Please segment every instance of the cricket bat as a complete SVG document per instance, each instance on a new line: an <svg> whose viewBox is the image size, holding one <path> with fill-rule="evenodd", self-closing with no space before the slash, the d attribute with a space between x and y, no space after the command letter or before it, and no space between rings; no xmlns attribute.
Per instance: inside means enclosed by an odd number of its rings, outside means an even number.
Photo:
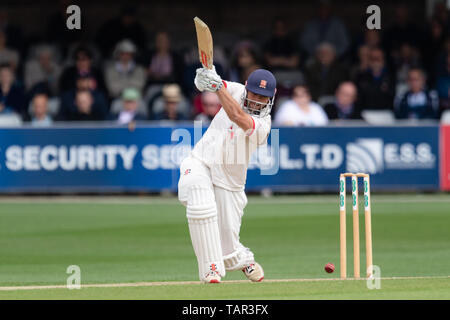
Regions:
<svg viewBox="0 0 450 320"><path fill-rule="evenodd" d="M195 17L194 20L196 30L198 45L199 59L204 68L212 69L213 65L213 42L211 33L208 26L200 19L197 17Z"/></svg>

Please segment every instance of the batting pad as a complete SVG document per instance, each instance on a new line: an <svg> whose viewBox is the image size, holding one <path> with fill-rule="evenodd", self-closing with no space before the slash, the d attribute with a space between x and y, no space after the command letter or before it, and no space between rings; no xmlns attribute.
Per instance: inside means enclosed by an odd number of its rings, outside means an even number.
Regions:
<svg viewBox="0 0 450 320"><path fill-rule="evenodd" d="M243 248L223 257L224 261L225 268L227 271L242 270L245 266L249 264L254 263L254 256L252 252L247 248Z"/></svg>
<svg viewBox="0 0 450 320"><path fill-rule="evenodd" d="M219 232L216 204L214 198L214 194L212 189L202 186L190 186L188 193L187 215L191 239L198 263L200 280L203 280L207 274L211 271L211 265L214 264L214 267L222 277L225 276L225 267L222 258L222 251Z"/></svg>

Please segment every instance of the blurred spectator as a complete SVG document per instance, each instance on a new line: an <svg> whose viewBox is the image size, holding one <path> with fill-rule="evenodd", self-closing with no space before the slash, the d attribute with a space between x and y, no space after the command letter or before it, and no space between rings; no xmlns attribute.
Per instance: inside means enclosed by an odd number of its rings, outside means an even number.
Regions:
<svg viewBox="0 0 450 320"><path fill-rule="evenodd" d="M339 83L349 78L348 69L336 60L336 53L334 47L328 43L321 43L316 50L316 56L314 61L306 70L306 77L308 85L311 89L312 99L317 101L320 97L328 95L333 95Z"/></svg>
<svg viewBox="0 0 450 320"><path fill-rule="evenodd" d="M255 67L259 66L258 54L254 44L249 41L242 41L236 45L232 57L231 66L228 79L234 82L244 83L247 79L248 70L252 69Z"/></svg>
<svg viewBox="0 0 450 320"><path fill-rule="evenodd" d="M51 91L52 95L56 95L58 88L58 80L61 73L61 68L54 57L54 53L51 47L46 45L42 45L36 48L36 56L27 61L25 67L25 86L28 91L36 85L44 83Z"/></svg>
<svg viewBox="0 0 450 320"><path fill-rule="evenodd" d="M126 39L130 40L141 50L145 49L147 38L146 33L144 28L137 18L137 10L135 6L127 5L122 8L118 17L116 17L106 22L99 30L96 37L96 42L99 46L104 57L109 56L115 45L120 41Z"/></svg>
<svg viewBox="0 0 450 320"><path fill-rule="evenodd" d="M13 24L9 21L8 13L6 9L0 8L0 30L2 30L6 36L7 42L6 44L7 46L16 50L21 54L23 53L25 42L23 38L23 34L20 27Z"/></svg>
<svg viewBox="0 0 450 320"><path fill-rule="evenodd" d="M371 48L382 47L381 34L379 30L375 29L367 29L364 34L364 40L363 45L366 45L370 47Z"/></svg>
<svg viewBox="0 0 450 320"><path fill-rule="evenodd" d="M370 47L367 45L363 45L358 48L357 55L357 63L351 67L350 72L350 77L351 79L355 79L358 74L361 73L365 72L369 69L370 51Z"/></svg>
<svg viewBox="0 0 450 320"><path fill-rule="evenodd" d="M126 88L122 94L122 110L117 114L112 114L111 119L116 121L120 124L127 124L133 121L146 120L146 116L138 112L138 106L140 99L140 94L138 90L134 88Z"/></svg>
<svg viewBox="0 0 450 320"><path fill-rule="evenodd" d="M76 83L76 88L63 92L61 96L61 104L58 116L58 120L73 120L75 111L76 96L79 91L89 91L91 100L93 100L94 108L99 114L103 114L104 117L106 117L108 110L108 105L106 99L101 91L94 89L95 79L89 74L88 74L78 76Z"/></svg>
<svg viewBox="0 0 450 320"><path fill-rule="evenodd" d="M183 69L181 58L175 52L171 50L169 33L165 32L158 32L155 37L155 46L154 50L150 52L149 56L150 58L148 66L148 82L151 84L160 83L171 83L175 82L179 83L181 80L182 67Z"/></svg>
<svg viewBox="0 0 450 320"><path fill-rule="evenodd" d="M437 83L436 87L438 92L439 100L440 98L441 111L444 109L450 109L450 53L448 53L446 57L446 62L445 67L441 69L440 73L437 79Z"/></svg>
<svg viewBox="0 0 450 320"><path fill-rule="evenodd" d="M6 105L3 100L1 96L0 97L0 124L2 127L5 126L20 126L22 123L22 118L11 108Z"/></svg>
<svg viewBox="0 0 450 320"><path fill-rule="evenodd" d="M400 46L398 54L395 58L394 56L393 64L395 69L396 87L396 93L402 93L406 90L408 86L407 82L408 74L410 69L419 67L420 63L420 59L418 49L412 46L407 43L404 43Z"/></svg>
<svg viewBox="0 0 450 320"><path fill-rule="evenodd" d="M356 35L356 36L353 40L354 42L352 50L356 54L360 46L367 46L370 48L375 48L377 47L382 48L384 44L381 37L382 37L380 30L363 28L363 31ZM364 22L365 24L365 19Z"/></svg>
<svg viewBox="0 0 450 320"><path fill-rule="evenodd" d="M203 111L195 117L196 122L197 121L202 121L203 126L204 125L209 125L209 124L220 109L221 108L220 101L216 93L208 92L206 91L201 94L201 102Z"/></svg>
<svg viewBox="0 0 450 320"><path fill-rule="evenodd" d="M445 3L447 2L443 0L441 1L436 1L435 4L432 17L433 20L437 20L443 27L446 32L450 31L450 26L448 16L449 18L449 9L446 7L449 5Z"/></svg>
<svg viewBox="0 0 450 320"><path fill-rule="evenodd" d="M15 75L12 68L9 64L2 64L0 67L0 102L6 109L10 109L24 117L26 113L25 110L25 95L23 87L19 82L15 80Z"/></svg>
<svg viewBox="0 0 450 320"><path fill-rule="evenodd" d="M119 97L125 88L132 87L137 89L142 93L146 79L146 73L144 68L136 64L134 57L136 52L136 47L132 42L126 39L119 42L116 46L114 54L115 61L109 64L105 69L105 79L110 97L115 98Z"/></svg>
<svg viewBox="0 0 450 320"><path fill-rule="evenodd" d="M186 120L184 115L180 112L179 107L181 100L182 96L180 87L176 84L168 84L163 87L162 92L163 97L164 101L164 110L156 114L154 118L156 120Z"/></svg>
<svg viewBox="0 0 450 320"><path fill-rule="evenodd" d="M272 28L272 36L264 46L264 54L267 66L273 71L298 68L299 62L299 56L293 40L290 35L286 23L283 19L279 18L274 21Z"/></svg>
<svg viewBox="0 0 450 320"><path fill-rule="evenodd" d="M313 56L318 45L324 42L330 43L334 46L339 57L347 51L350 41L345 25L339 18L332 16L331 11L332 13L330 1L322 0L319 3L317 17L306 23L306 25L301 35L300 42L303 49L311 56Z"/></svg>
<svg viewBox="0 0 450 320"><path fill-rule="evenodd" d="M404 3L401 3L396 6L395 10L395 14L392 25L386 29L384 29L383 37L385 42L385 46L389 58L394 57L395 58L399 53L400 47L405 43L418 48L421 47L421 33L419 28L414 22L410 21L408 4Z"/></svg>
<svg viewBox="0 0 450 320"><path fill-rule="evenodd" d="M356 64L355 60L361 64L366 64L365 66L367 69L368 59L368 53L370 49L375 48L382 48L384 43L382 42L380 30L374 29L368 29L364 28L364 32L355 39L355 43L351 51L351 58L352 62ZM353 75L355 75L355 64L352 68L351 73ZM367 59L361 59L365 57Z"/></svg>
<svg viewBox="0 0 450 320"><path fill-rule="evenodd" d="M40 93L42 94L37 94L32 98L31 105L31 122L32 126L39 127L48 127L52 125L53 121L48 112L48 95Z"/></svg>
<svg viewBox="0 0 450 320"><path fill-rule="evenodd" d="M252 65L245 69L243 71L242 76L243 74L243 79L246 79L240 83L245 83L245 82L248 78L251 73L257 69L261 69L262 67L261 65L255 64L257 65Z"/></svg>
<svg viewBox="0 0 450 320"><path fill-rule="evenodd" d="M74 103L68 111L66 120L73 121L93 121L104 120L106 117L106 113L104 109L94 103L94 98L89 90L80 90L76 92Z"/></svg>
<svg viewBox="0 0 450 320"><path fill-rule="evenodd" d="M369 68L367 71L363 71L357 74L354 82L358 84L359 100L363 109L392 109L395 89L395 86L393 77L386 67L385 59L383 51L378 48L370 49L369 58Z"/></svg>
<svg viewBox="0 0 450 320"><path fill-rule="evenodd" d="M357 104L357 89L355 85L351 82L344 82L339 85L336 91L335 98L335 102L325 105L324 109L327 115L330 120L341 119L361 119L361 116L359 108Z"/></svg>
<svg viewBox="0 0 450 320"><path fill-rule="evenodd" d="M11 66L11 67L15 73L19 64L20 59L19 52L7 46L7 37L6 33L2 30L0 28L0 64L4 64L6 63Z"/></svg>
<svg viewBox="0 0 450 320"><path fill-rule="evenodd" d="M105 90L105 87L103 75L100 69L94 66L92 62L92 54L91 50L84 46L80 46L75 49L72 59L73 58L74 65L67 67L63 72L61 76L59 85L60 87L60 92L63 92L72 89L76 88L76 82L78 77L83 75L90 74L93 79L92 84L92 89L97 89L103 91Z"/></svg>
<svg viewBox="0 0 450 320"><path fill-rule="evenodd" d="M81 41L83 34L83 30L88 26L84 24L83 18L81 18L81 29L68 29L66 24L68 16L67 9L70 5L74 4L73 1L67 0L60 0L56 6L58 10L52 14L47 21L48 21L46 29L46 39L49 43L60 46L63 52L64 57L67 54L69 45L76 42Z"/></svg>
<svg viewBox="0 0 450 320"><path fill-rule="evenodd" d="M444 27L441 22L437 19L432 19L426 30L426 34L425 36L427 40L424 45L423 52L423 61L425 69L428 75L429 84L434 85L436 80L436 69L435 71L436 62L444 46L445 39L446 33Z"/></svg>
<svg viewBox="0 0 450 320"><path fill-rule="evenodd" d="M442 75L442 72L446 73L445 72L447 64L447 55L450 54L450 35L448 35L445 39L444 44L443 42L443 47L439 53L437 54L436 61L434 61L434 74L438 77Z"/></svg>
<svg viewBox="0 0 450 320"><path fill-rule="evenodd" d="M425 87L425 76L422 70L417 68L414 68L408 71L408 88L407 92L399 96L395 104L395 113L397 118L402 119L434 119L438 118L439 104L437 92L433 90L427 90Z"/></svg>
<svg viewBox="0 0 450 320"><path fill-rule="evenodd" d="M292 95L292 99L285 102L281 105L275 115L274 123L278 126L320 126L325 125L329 122L327 116L321 106L311 101L311 96L307 87L302 85L299 85L294 87Z"/></svg>
<svg viewBox="0 0 450 320"><path fill-rule="evenodd" d="M1 101L0 102L0 115L10 114L13 113L13 110L7 106Z"/></svg>
<svg viewBox="0 0 450 320"><path fill-rule="evenodd" d="M5 104L3 99L0 98L0 115L10 114L14 112L12 108Z"/></svg>

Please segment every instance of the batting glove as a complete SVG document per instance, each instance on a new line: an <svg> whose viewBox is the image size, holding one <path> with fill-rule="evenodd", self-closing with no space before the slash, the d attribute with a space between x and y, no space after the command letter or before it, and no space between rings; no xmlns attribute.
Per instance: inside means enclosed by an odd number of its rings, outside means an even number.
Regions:
<svg viewBox="0 0 450 320"><path fill-rule="evenodd" d="M203 80L201 82L201 76L199 76L203 69L204 68L198 68L196 71L196 75L194 81L194 83L197 89L201 92L205 91L206 89L205 83L206 84Z"/></svg>
<svg viewBox="0 0 450 320"><path fill-rule="evenodd" d="M202 68L200 68L196 70L196 76L194 80L194 82L197 88L201 91L205 91L215 92L219 90L222 86L223 84L221 77L217 74L214 65L212 69Z"/></svg>

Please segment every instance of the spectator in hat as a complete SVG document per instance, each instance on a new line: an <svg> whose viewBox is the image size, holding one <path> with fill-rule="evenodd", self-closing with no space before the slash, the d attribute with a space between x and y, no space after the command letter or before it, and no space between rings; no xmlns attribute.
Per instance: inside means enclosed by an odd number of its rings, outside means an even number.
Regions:
<svg viewBox="0 0 450 320"><path fill-rule="evenodd" d="M201 121L203 125L209 125L209 124L220 109L221 108L220 101L217 94L211 92L205 91L201 93L201 101L202 109L203 111L195 117L195 121Z"/></svg>
<svg viewBox="0 0 450 320"><path fill-rule="evenodd" d="M117 98L127 88L132 87L142 92L146 79L146 72L144 68L136 63L135 58L137 48L132 41L125 39L117 44L114 53L115 60L105 68L105 79L110 98Z"/></svg>
<svg viewBox="0 0 450 320"><path fill-rule="evenodd" d="M324 110L330 120L343 119L361 119L361 114L357 102L357 88L354 83L350 82L342 82L338 87L335 94L335 102L324 105Z"/></svg>
<svg viewBox="0 0 450 320"><path fill-rule="evenodd" d="M281 105L275 115L274 123L278 126L322 126L328 124L328 118L321 106L311 100L311 96L308 87L304 85L298 85L293 88L292 98Z"/></svg>
<svg viewBox="0 0 450 320"><path fill-rule="evenodd" d="M122 110L117 114L113 114L111 118L112 120L116 121L120 124L127 124L133 121L146 120L146 116L138 112L138 108L140 99L140 94L138 90L134 88L126 88L122 94Z"/></svg>
<svg viewBox="0 0 450 320"><path fill-rule="evenodd" d="M31 104L31 122L32 126L39 127L48 127L52 125L53 121L51 117L48 113L48 97L45 93L40 93L35 95L32 99Z"/></svg>
<svg viewBox="0 0 450 320"><path fill-rule="evenodd" d="M163 87L162 91L162 95L164 100L164 110L156 114L154 118L156 120L186 120L185 116L179 111L179 105L181 101L182 95L180 87L176 84L168 84Z"/></svg>
<svg viewBox="0 0 450 320"><path fill-rule="evenodd" d="M414 68L409 70L407 78L407 83L408 87L406 92L398 97L395 102L395 110L396 118L401 119L437 119L439 115L439 101L437 92L434 90L429 90L425 88L426 80L424 72L418 68Z"/></svg>
<svg viewBox="0 0 450 320"><path fill-rule="evenodd" d="M59 84L60 92L62 92L76 88L76 82L79 76L82 76L87 74L91 75L92 79L92 85L93 89L102 90L100 91L105 92L105 86L104 81L103 74L100 69L94 66L92 61L93 57L91 50L84 46L80 46L75 49L73 56L73 64L65 69L62 74L60 78Z"/></svg>

